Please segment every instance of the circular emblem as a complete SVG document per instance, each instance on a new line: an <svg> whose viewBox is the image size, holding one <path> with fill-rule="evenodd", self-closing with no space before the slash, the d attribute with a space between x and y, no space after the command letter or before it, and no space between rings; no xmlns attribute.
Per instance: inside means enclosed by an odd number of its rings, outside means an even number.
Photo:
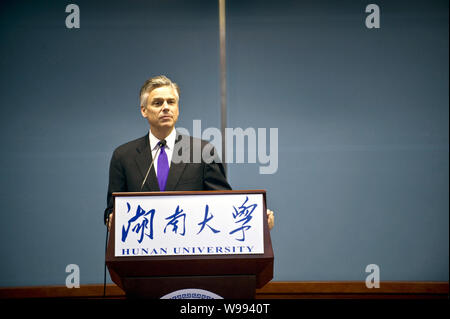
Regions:
<svg viewBox="0 0 450 319"><path fill-rule="evenodd" d="M172 292L161 297L161 299L222 299L224 298L212 292L206 290L193 288L188 288L190 289L183 289Z"/></svg>

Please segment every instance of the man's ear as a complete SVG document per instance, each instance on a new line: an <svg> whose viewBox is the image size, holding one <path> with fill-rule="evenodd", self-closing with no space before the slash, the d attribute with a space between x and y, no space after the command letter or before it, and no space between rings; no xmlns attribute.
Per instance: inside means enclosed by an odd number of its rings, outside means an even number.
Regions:
<svg viewBox="0 0 450 319"><path fill-rule="evenodd" d="M147 118L147 111L145 107L141 105L140 109L141 111L142 116L145 118Z"/></svg>

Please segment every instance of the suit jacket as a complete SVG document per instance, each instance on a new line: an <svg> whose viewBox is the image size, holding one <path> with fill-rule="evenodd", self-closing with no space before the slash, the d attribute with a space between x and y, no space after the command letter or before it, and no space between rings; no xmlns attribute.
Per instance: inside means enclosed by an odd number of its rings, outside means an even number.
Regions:
<svg viewBox="0 0 450 319"><path fill-rule="evenodd" d="M184 152L189 152L189 157L190 161L187 163L179 163L171 162L170 168L165 190L169 191L220 190L232 190L226 178L224 167L217 156L210 154L206 161L201 156L201 163L193 163L193 143L200 145L202 150L208 145L208 142L177 133L175 145L183 139L183 146L188 139L189 143L189 147L185 148L179 148L180 155ZM109 183L107 195L107 207L104 213L104 222L112 211L114 206L112 192L137 192L141 191L141 186L152 160L148 134L141 138L131 141L116 148L111 158L109 174ZM154 167L153 165L143 187L142 191L160 191ZM210 144L208 149L214 149ZM178 150L176 146L174 152Z"/></svg>

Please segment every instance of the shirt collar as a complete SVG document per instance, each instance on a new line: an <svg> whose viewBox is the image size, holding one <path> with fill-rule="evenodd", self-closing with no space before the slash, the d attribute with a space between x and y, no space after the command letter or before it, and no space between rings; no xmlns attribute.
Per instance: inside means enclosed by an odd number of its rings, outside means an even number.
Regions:
<svg viewBox="0 0 450 319"><path fill-rule="evenodd" d="M172 131L165 139L167 143L166 145L166 149L173 149L174 147L175 142L176 138L176 132L175 127ZM160 140L152 134L151 130L149 130L149 139L151 150L154 150L157 146L157 145Z"/></svg>

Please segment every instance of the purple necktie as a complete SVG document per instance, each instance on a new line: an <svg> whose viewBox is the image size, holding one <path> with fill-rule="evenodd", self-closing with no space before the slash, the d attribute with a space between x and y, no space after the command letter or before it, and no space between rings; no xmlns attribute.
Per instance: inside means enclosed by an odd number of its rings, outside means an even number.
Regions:
<svg viewBox="0 0 450 319"><path fill-rule="evenodd" d="M160 190L160 191L164 191L165 189L169 171L169 166L168 159L167 155L165 151L165 146L161 146L162 144L160 141L158 144L160 147L160 153L158 158L157 177Z"/></svg>

